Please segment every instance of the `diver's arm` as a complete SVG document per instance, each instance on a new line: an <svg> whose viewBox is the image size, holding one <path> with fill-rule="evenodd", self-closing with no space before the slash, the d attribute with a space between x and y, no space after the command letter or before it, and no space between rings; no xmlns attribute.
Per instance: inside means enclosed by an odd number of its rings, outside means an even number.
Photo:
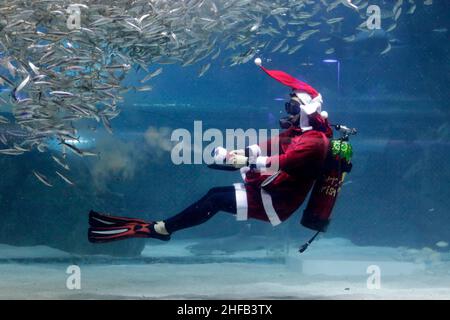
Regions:
<svg viewBox="0 0 450 320"><path fill-rule="evenodd" d="M244 149L234 150L227 152L223 159L216 157L216 162L225 162L235 168L239 169L245 167L250 166L254 167L256 162L258 158L261 158L261 148L256 144L248 147Z"/></svg>
<svg viewBox="0 0 450 320"><path fill-rule="evenodd" d="M245 154L245 150L236 150L228 151L222 147L218 147L214 149L214 166L226 166L224 167L230 166L238 169L243 167L248 166L248 158Z"/></svg>
<svg viewBox="0 0 450 320"><path fill-rule="evenodd" d="M271 145L274 141L273 139L269 139L262 145L264 149L264 154L262 149L259 144L254 144L249 146L244 149L233 150L227 153L226 158L227 162L236 168L241 168L246 166L253 165L256 163L257 158L263 155L271 155ZM279 139L278 135L275 139Z"/></svg>
<svg viewBox="0 0 450 320"><path fill-rule="evenodd" d="M281 170L287 172L297 170L303 166L306 170L310 162L309 159L310 159L309 155L312 150L305 149L289 151L283 154L268 157L264 156L258 157L256 160L256 169L262 170L268 168L276 168L276 170Z"/></svg>
<svg viewBox="0 0 450 320"><path fill-rule="evenodd" d="M292 149L285 153L279 155L250 157L233 154L227 160L233 167L238 168L249 166L259 170L263 170L267 168L276 168L276 170L282 170L287 172L297 170L301 167L308 168L311 162L311 160L317 152L317 150L313 144L306 144L300 148Z"/></svg>
<svg viewBox="0 0 450 320"><path fill-rule="evenodd" d="M282 149L281 148L281 142L285 139L289 139L290 135L289 129L280 133L280 134L258 144L258 145L260 149L260 155L269 156L275 155L283 153ZM273 149L274 146L277 149Z"/></svg>
<svg viewBox="0 0 450 320"><path fill-rule="evenodd" d="M255 167L258 158L268 158L265 156L274 156L279 154L283 154L281 147L281 141L284 139L289 138L289 129L280 134L259 144L250 145L244 149L240 149L229 151L221 147L215 148L215 163L221 163L225 162L236 168L241 168L247 166ZM272 150L274 146L279 150Z"/></svg>
<svg viewBox="0 0 450 320"><path fill-rule="evenodd" d="M311 167L312 161L318 161L320 157L319 154L322 154L317 151L321 149L319 146L320 142L312 140L304 140L293 148L291 148L285 153L268 157L266 156L261 156L256 159L256 169L272 168L276 168L276 170L280 170L284 171L288 173L294 171L305 170L309 170Z"/></svg>

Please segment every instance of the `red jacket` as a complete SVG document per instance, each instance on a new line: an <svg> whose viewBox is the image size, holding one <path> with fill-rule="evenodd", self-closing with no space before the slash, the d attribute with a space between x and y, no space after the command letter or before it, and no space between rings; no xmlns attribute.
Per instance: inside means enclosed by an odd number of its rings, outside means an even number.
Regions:
<svg viewBox="0 0 450 320"><path fill-rule="evenodd" d="M246 173L245 180L245 188L247 192L248 213L250 217L262 220L268 221L267 215L262 204L261 195L261 188L262 188L271 196L272 204L280 220L284 221L295 211L301 206L313 185L315 180L318 178L323 168L329 148L329 140L324 132L313 130L303 132L298 128L290 128L274 138L278 140L279 150L275 151L271 150L271 140L260 146L263 153L268 156L267 163L273 165L278 165L280 172L272 182L266 186L262 187L261 184L270 176L266 173L262 173L252 170Z"/></svg>

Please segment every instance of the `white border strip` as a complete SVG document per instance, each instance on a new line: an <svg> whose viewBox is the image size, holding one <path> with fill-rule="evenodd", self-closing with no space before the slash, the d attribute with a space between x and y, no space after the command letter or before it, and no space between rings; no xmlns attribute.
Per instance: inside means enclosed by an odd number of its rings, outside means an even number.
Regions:
<svg viewBox="0 0 450 320"><path fill-rule="evenodd" d="M239 221L243 221L248 220L248 212L247 195L245 187L243 183L235 183L234 186L235 190L236 204L236 211L237 209L236 219Z"/></svg>
<svg viewBox="0 0 450 320"><path fill-rule="evenodd" d="M269 193L268 193L263 189L261 187L261 194L263 206L267 215L268 218L272 225L272 226L276 226L280 224L281 224L281 220L280 220L278 215L275 210L272 203L272 199Z"/></svg>

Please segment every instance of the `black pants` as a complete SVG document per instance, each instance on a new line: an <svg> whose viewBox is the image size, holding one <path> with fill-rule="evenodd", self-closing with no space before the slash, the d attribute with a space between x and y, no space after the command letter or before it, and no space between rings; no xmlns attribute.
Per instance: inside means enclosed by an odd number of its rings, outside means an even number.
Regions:
<svg viewBox="0 0 450 320"><path fill-rule="evenodd" d="M207 194L184 210L176 215L165 220L165 224L166 230L170 233L183 229L192 227L204 223L220 211L236 214L236 205L235 188L231 186L226 187L215 187L209 190Z"/></svg>

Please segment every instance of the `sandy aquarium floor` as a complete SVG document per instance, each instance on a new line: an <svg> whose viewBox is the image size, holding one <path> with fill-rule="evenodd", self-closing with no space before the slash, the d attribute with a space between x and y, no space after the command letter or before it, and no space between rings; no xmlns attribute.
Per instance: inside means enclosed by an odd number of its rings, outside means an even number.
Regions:
<svg viewBox="0 0 450 320"><path fill-rule="evenodd" d="M450 261L448 251L437 251L427 248L416 250L403 248L358 247L343 239L321 239L300 256L293 247L276 250L250 250L224 254L219 251L193 254L191 248L197 241L174 241L165 245L147 246L141 258L126 259L103 256L95 257L78 257L44 246L22 248L0 245L0 299L435 299L450 299ZM67 285L67 267L75 264L80 267L80 289L68 290Z"/></svg>

